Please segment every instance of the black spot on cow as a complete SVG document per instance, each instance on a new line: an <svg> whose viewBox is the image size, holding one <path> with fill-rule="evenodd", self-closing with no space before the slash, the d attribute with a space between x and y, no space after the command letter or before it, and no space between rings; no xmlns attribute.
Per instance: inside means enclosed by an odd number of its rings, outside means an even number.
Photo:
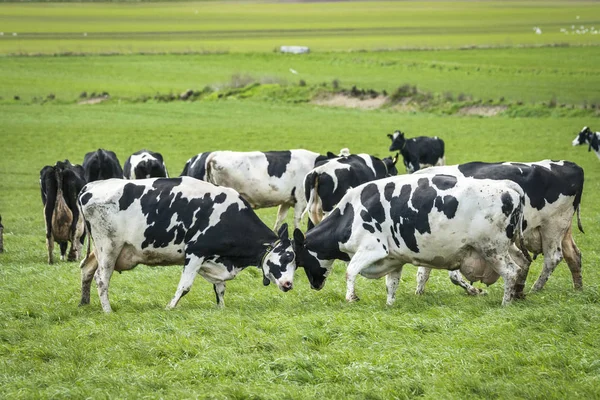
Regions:
<svg viewBox="0 0 600 400"><path fill-rule="evenodd" d="M384 208L381 201L380 194L378 187L375 183L370 183L363 187L361 194L361 202L363 206L368 212L371 217L380 224L384 222L386 218Z"/></svg>
<svg viewBox="0 0 600 400"><path fill-rule="evenodd" d="M270 152L266 152L264 153L268 163L267 172L269 176L281 178L286 171L291 159L291 151L272 151Z"/></svg>
<svg viewBox="0 0 600 400"><path fill-rule="evenodd" d="M443 197L438 196L435 201L435 207L439 212L443 212L448 219L451 219L455 217L456 213L459 203L457 198L453 196L447 195Z"/></svg>
<svg viewBox="0 0 600 400"><path fill-rule="evenodd" d="M86 193L85 193L80 197L80 201L82 205L86 205L88 202L92 197L93 196L92 193L88 192Z"/></svg>
<svg viewBox="0 0 600 400"><path fill-rule="evenodd" d="M388 202L392 199L394 188L395 190L395 183L391 182L390 182L386 184L384 188L384 197Z"/></svg>
<svg viewBox="0 0 600 400"><path fill-rule="evenodd" d="M119 209L122 211L128 209L131 205L136 199L140 199L144 191L145 187L140 185L137 185L133 183L129 183L124 186L123 192L119 201ZM83 202L83 195L82 200Z"/></svg>
<svg viewBox="0 0 600 400"><path fill-rule="evenodd" d="M514 209L514 205L513 200L509 193L505 192L503 192L501 196L502 206L502 212L503 212L505 216L509 216L513 210Z"/></svg>
<svg viewBox="0 0 600 400"><path fill-rule="evenodd" d="M342 212L339 207L337 208L326 218L318 225L307 233L305 241L312 251L316 251L318 259L329 259L327 260L339 259L349 261L348 255L340 251L338 243L346 243L349 239L352 233L352 226L354 219L354 209L350 203L346 203Z"/></svg>
<svg viewBox="0 0 600 400"><path fill-rule="evenodd" d="M362 224L363 228L372 234L376 233L375 232L375 228L372 225L365 223Z"/></svg>
<svg viewBox="0 0 600 400"><path fill-rule="evenodd" d="M527 221L524 219L523 218L522 226L522 230L525 231L528 225Z"/></svg>
<svg viewBox="0 0 600 400"><path fill-rule="evenodd" d="M441 190L447 190L452 188L456 186L457 182L457 178L453 176L445 175L437 175L432 178L432 184Z"/></svg>

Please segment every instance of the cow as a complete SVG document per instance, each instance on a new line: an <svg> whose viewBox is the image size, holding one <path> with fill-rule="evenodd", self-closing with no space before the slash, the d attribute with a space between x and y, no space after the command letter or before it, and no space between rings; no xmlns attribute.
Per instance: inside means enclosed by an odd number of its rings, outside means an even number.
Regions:
<svg viewBox="0 0 600 400"><path fill-rule="evenodd" d="M574 289L579 290L583 288L581 270L581 253L573 239L571 226L574 214L577 213L578 229L583 232L580 217L580 204L583 191L584 170L576 164L568 161L543 160L538 162L523 163L513 162L495 163L473 162L458 165L428 168L418 172L426 174L436 173L452 175L461 178L470 178L478 180L501 180L505 179L515 182L524 191L526 200L524 208L524 240L526 248L534 254L534 258L541 253L545 257L542 271L531 290L536 291L541 290L560 261L564 258L571 272ZM417 276L417 294L422 293L430 271L420 267ZM452 273L451 280L471 293L478 292L457 273ZM523 273L527 276L529 265L525 265Z"/></svg>
<svg viewBox="0 0 600 400"><path fill-rule="evenodd" d="M139 179L159 177L168 177L168 172L163 160L162 154L146 150L140 150L128 157L124 165L124 179Z"/></svg>
<svg viewBox="0 0 600 400"><path fill-rule="evenodd" d="M300 230L293 231L297 265L304 268L312 288L318 290L323 287L336 259L349 261L346 274L347 286L346 301L358 300L354 288L356 276L360 274L371 280L386 276L387 304L393 305L402 267L407 263L448 270L459 269L472 280L492 284L502 275L505 283L502 305L508 305L513 298L523 296L519 289L522 282L518 263L527 263L529 255L522 248L522 211L524 199L523 192L515 183L509 181L475 180L440 174L421 174L396 176L369 182L349 190L331 214L304 236Z"/></svg>
<svg viewBox="0 0 600 400"><path fill-rule="evenodd" d="M77 206L77 196L85 184L84 173L82 166L70 164L69 160L59 161L53 166L44 166L40 172L40 185L46 231L46 240L49 264L53 264L54 260L53 256L54 242L58 243L60 247L61 259L64 261L69 241L71 243L71 247L67 257L67 261L76 261L80 256L83 243L85 238L83 221L80 217L80 212Z"/></svg>
<svg viewBox="0 0 600 400"><path fill-rule="evenodd" d="M388 151L398 151L402 154L407 173L412 173L426 167L435 166L441 166L446 164L444 152L446 147L443 140L437 137L427 137L423 136L407 139L401 131L398 130L391 134L386 135L393 141Z"/></svg>
<svg viewBox="0 0 600 400"><path fill-rule="evenodd" d="M587 144L589 145L591 142L593 135L600 135L600 132L594 133L589 127L585 126L582 129L572 142L572 146L575 146Z"/></svg>
<svg viewBox="0 0 600 400"><path fill-rule="evenodd" d="M109 282L113 271L129 270L141 263L152 266L182 264L184 268L175 294L167 308L174 308L182 296L188 293L198 272L213 285L219 307L224 305L225 281L233 279L239 272L248 266L255 265L262 269L264 284L274 283L284 292L292 289L295 266L295 255L287 230L287 224L283 224L277 235L269 229L235 190L217 186L188 177L173 178L155 178L129 181L116 179L88 183L79 195L78 202L86 222L86 228L94 242L95 247L81 263L82 279L81 305L89 304L91 280L95 277L102 309L106 312L111 312L108 294Z"/></svg>
<svg viewBox="0 0 600 400"><path fill-rule="evenodd" d="M331 212L336 205L350 188L358 186L363 183L396 175L398 172L395 166L398 158L398 153L394 158L390 157L382 159L366 154L355 154L331 159L321 165L316 167L307 174L304 181L304 190L307 201L306 211L309 215L309 229L318 224L325 216Z"/></svg>
<svg viewBox="0 0 600 400"><path fill-rule="evenodd" d="M299 227L302 214L306 207L306 200L303 189L304 178L309 171L313 169L316 163L327 158L317 153L302 149L297 149L288 151L250 152L218 151L202 153L188 160L182 174L210 182L216 185L230 187L236 190L255 209L268 207L279 206L277 218L274 230L278 229L286 218L289 208L294 206L294 226Z"/></svg>
<svg viewBox="0 0 600 400"><path fill-rule="evenodd" d="M2 219L0 215L0 252L1 254L4 250L3 243L3 233L4 227L2 224Z"/></svg>
<svg viewBox="0 0 600 400"><path fill-rule="evenodd" d="M124 174L119 161L115 153L109 150L99 149L92 152L88 152L84 157L83 163L82 165L85 172L84 179L88 182L113 178L123 178Z"/></svg>
<svg viewBox="0 0 600 400"><path fill-rule="evenodd" d="M600 132L596 132L591 138L589 145L588 151L590 151L593 149L597 157L600 159Z"/></svg>

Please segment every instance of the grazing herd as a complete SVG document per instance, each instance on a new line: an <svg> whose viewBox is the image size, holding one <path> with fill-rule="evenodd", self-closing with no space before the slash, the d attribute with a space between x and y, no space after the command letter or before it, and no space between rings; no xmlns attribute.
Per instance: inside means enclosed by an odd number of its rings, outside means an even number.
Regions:
<svg viewBox="0 0 600 400"><path fill-rule="evenodd" d="M39 171L49 264L53 262L54 241L60 245L61 260L78 260L87 234L87 255L81 263L81 305L89 304L92 279L96 282L103 311L111 312L108 289L112 273L131 269L138 265L184 265L180 281L168 308L173 308L190 289L198 273L213 285L218 305L224 306L225 282L250 265L262 270L264 284L274 283L282 292L292 290L295 269L303 268L313 289L322 289L336 259L346 261L347 301L356 301L355 280L358 275L373 279L386 277L387 305L393 304L404 264L418 265L416 293L422 293L432 268L448 270L451 281L473 295L483 292L471 285L478 280L488 285L504 278L503 306L524 295L524 287L531 261L530 254L544 256L543 270L531 289L540 291L562 258L570 269L575 289L582 289L581 254L573 239L571 224L575 213L581 232L580 205L584 180L583 169L571 162L546 160L530 163L469 163L445 167L444 141L436 137L406 138L400 130L388 135L395 156L381 159L367 154L352 154L344 148L338 156L330 152L325 155L302 149L265 152L216 151L201 153L189 159L179 177L170 179L162 154L142 149L127 158L123 170L115 152L101 149L86 154L81 166L62 160ZM599 134L585 127L572 142L573 146L588 144L600 157ZM274 231L264 225L253 209L279 206ZM284 221L290 207L294 207L294 231L291 239ZM399 175L395 165L401 154L408 175ZM304 234L299 226L304 214L308 214L308 230ZM2 252L2 227L0 218L0 248Z"/></svg>

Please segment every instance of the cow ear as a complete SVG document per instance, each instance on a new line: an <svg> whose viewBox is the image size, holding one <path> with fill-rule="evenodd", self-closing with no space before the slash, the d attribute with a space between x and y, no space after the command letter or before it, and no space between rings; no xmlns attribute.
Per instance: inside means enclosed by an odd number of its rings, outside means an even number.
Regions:
<svg viewBox="0 0 600 400"><path fill-rule="evenodd" d="M391 139L392 141L393 139L393 135L391 134L387 134L387 137Z"/></svg>
<svg viewBox="0 0 600 400"><path fill-rule="evenodd" d="M399 156L399 152L397 152L395 156L392 159L393 164L395 165L397 163Z"/></svg>
<svg viewBox="0 0 600 400"><path fill-rule="evenodd" d="M333 152L329 151L326 154L328 159L335 158L337 157Z"/></svg>
<svg viewBox="0 0 600 400"><path fill-rule="evenodd" d="M280 228L278 231L277 236L278 234L279 239L284 241L289 239L288 226L287 222L286 224L285 222Z"/></svg>
<svg viewBox="0 0 600 400"><path fill-rule="evenodd" d="M263 284L264 286L268 286L270 284L270 280L265 276L263 276Z"/></svg>
<svg viewBox="0 0 600 400"><path fill-rule="evenodd" d="M293 235L294 242L296 246L302 247L304 244L304 236L302 232L299 228L295 228Z"/></svg>

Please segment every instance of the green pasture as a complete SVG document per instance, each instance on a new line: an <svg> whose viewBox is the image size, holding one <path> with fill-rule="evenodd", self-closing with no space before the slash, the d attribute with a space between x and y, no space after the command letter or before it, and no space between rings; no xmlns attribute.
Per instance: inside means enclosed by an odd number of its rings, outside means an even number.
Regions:
<svg viewBox="0 0 600 400"><path fill-rule="evenodd" d="M246 77L265 83L275 82L284 85L297 85L301 79L308 85L332 84L335 79L343 87L357 86L365 89L386 90L389 94L402 84L418 85L419 89L439 93L449 93L455 97L463 94L483 101L505 99L509 101L531 103L547 102L554 98L557 102L577 105L588 104L600 104L600 51L595 47L564 48L410 51L347 53L318 53L305 55L261 54L151 55L52 57L0 57L0 102L13 102L14 95L20 97L19 102L29 103L34 98L44 98L52 92L58 102L74 102L82 92L108 92L114 98L134 99L159 93L180 93L188 89L200 90L206 86L216 89L230 86L233 76Z"/></svg>
<svg viewBox="0 0 600 400"><path fill-rule="evenodd" d="M0 200L5 252L0 255L0 399L65 398L353 399L425 398L430 399L600 399L600 162L586 147L572 147L570 143L584 125L599 131L600 34L574 33L579 27L600 29L600 7L592 1L473 1L285 3L208 1L155 3L0 3ZM543 291L501 308L502 280L487 289L488 296L470 297L449 282L445 271L434 271L424 296L415 296L415 268L407 264L394 306L387 307L384 281L357 279L358 303L346 304L344 263L338 262L323 291L311 291L303 270L297 270L293 291L286 293L262 285L261 272L251 266L227 285L224 309L217 309L212 287L199 276L190 292L173 311L164 311L179 282L181 267L140 267L112 277L110 291L113 314L104 315L94 289L89 307L80 307L79 264L63 262L47 265L39 181L39 169L62 159L81 164L85 153L102 147L116 152L121 162L141 148L162 152L171 175L178 176L187 159L200 152L224 149L244 151L304 148L323 153L345 147L383 157L389 155L387 134L400 129L410 136L440 136L446 141L446 162L561 159L574 161L586 170L581 215L585 234L575 230L574 237L583 254L583 291L574 292L567 264L561 262ZM314 88L357 87L391 93L405 83L455 102L461 97L481 100L480 105L510 104L523 110L489 118L404 111L391 107L374 110L323 107L307 102ZM253 98L212 96L198 101L162 103L152 98L155 94L178 94L188 89L227 91L239 81L273 84L278 95L266 96L269 86L255 88ZM111 94L108 102L92 105L76 104L81 92ZM272 51L282 45L308 45L312 53L295 57ZM268 227L275 223L276 209L256 210ZM541 271L542 255L534 262L526 285L530 287ZM551 101L556 112L546 112Z"/></svg>
<svg viewBox="0 0 600 400"><path fill-rule="evenodd" d="M599 45L600 35L592 33L591 28L600 29L600 9L594 2L582 1L484 1L401 2L343 2L321 3L227 2L139 3L118 4L108 3L78 4L66 3L0 3L0 54L67 53L212 52L270 52L282 45L305 45L317 52L335 51L419 48L456 48L472 46L531 46L551 44ZM536 34L533 27L540 27L542 34Z"/></svg>
<svg viewBox="0 0 600 400"><path fill-rule="evenodd" d="M5 151L0 161L0 207L5 227L5 252L0 261L0 398L29 398L319 398L595 398L600 395L599 302L600 263L598 254L600 173L597 158L586 149L569 145L575 134L588 120L572 118L481 118L411 115L388 111L366 111L236 100L198 103L0 106L0 133ZM357 289L361 302L345 304L344 265L339 263L322 292L311 291L302 270L297 271L294 291L283 293L271 286L264 289L259 269L249 268L228 284L225 310L216 309L212 287L201 278L173 312L163 310L176 289L181 267L142 267L113 277L110 291L114 314L103 315L96 292L89 307L79 308L79 264L62 262L47 266L38 176L40 167L62 158L81 163L85 152L101 147L115 150L121 161L141 147L161 151L172 174L178 175L187 159L198 152L218 149L259 150L305 148L321 152L347 147L354 151L386 156L389 143L385 134L398 127L412 136L424 133L445 138L448 162L513 160L570 159L585 167L586 183L582 206L582 219L586 234L575 232L575 239L584 254L584 291L574 292L567 266L561 262L544 290L506 308L501 308L502 282L490 287L488 297L468 297L449 282L444 271L434 272L424 296L414 296L415 268L407 265L394 307L385 307L385 283L359 278ZM275 208L257 211L268 226L274 224ZM541 256L534 264L527 286L531 286L541 269Z"/></svg>

